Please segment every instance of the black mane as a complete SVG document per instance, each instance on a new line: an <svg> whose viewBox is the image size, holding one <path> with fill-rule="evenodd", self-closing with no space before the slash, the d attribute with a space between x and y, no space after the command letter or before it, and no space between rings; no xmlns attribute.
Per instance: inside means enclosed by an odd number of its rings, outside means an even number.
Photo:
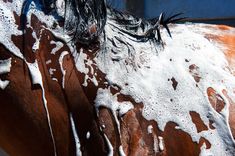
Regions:
<svg viewBox="0 0 235 156"><path fill-rule="evenodd" d="M140 18L134 16L126 13L123 13L109 7L109 11L108 15L110 15L110 19L114 21L117 26L116 27L120 29L123 33L127 34L136 39L136 41L147 41L150 39L157 39L158 42L161 42L161 38L160 27L163 26L167 31L171 38L171 34L169 29L168 24L173 23L179 22L184 19L186 18L184 17L179 17L183 14L182 13L178 13L174 15L167 17L166 16L163 12L160 16L153 19L147 20ZM154 37L157 35L157 38Z"/></svg>
<svg viewBox="0 0 235 156"><path fill-rule="evenodd" d="M68 0L66 1L65 16L65 30L66 30L68 34L73 35L75 41L77 41L84 44L88 44L92 41L96 39L102 32L106 23L107 12L106 11L106 4L104 0ZM96 32L94 33L90 33L89 30L92 25L96 27Z"/></svg>
<svg viewBox="0 0 235 156"><path fill-rule="evenodd" d="M153 39L160 43L161 41L160 25L166 28L171 37L171 34L167 24L172 23L185 19L177 17L182 14L176 14L167 18L166 18L164 13L158 17L150 20L145 20L131 15L126 13L120 12L110 7L107 7L105 0L65 0L65 12L64 17L62 17L64 24L64 29L68 35L70 35L74 42L79 42L88 45L98 37L104 30L105 24L106 26L107 18L115 23L117 28L122 32L136 39L136 40L141 42L150 40L148 39ZM26 19L27 12L31 3L31 2L35 2L39 9L43 11L47 14L56 14L56 0L25 0L22 11L22 22L21 26L22 30L24 30ZM95 32L90 32L90 28L95 25Z"/></svg>
<svg viewBox="0 0 235 156"><path fill-rule="evenodd" d="M104 28L106 21L107 14L106 9L106 4L104 0L65 0L65 13L63 17L64 26L64 30L65 30L67 34L71 36L75 42L79 42L83 44L88 44L94 40L100 35ZM56 11L56 1L58 0L25 0L23 5L21 17L21 29L24 30L26 25L26 18L29 8L30 4L33 2L36 4L37 8L41 10L46 14L50 14L54 15L59 16ZM95 30L94 32L90 32L90 31L91 26Z"/></svg>

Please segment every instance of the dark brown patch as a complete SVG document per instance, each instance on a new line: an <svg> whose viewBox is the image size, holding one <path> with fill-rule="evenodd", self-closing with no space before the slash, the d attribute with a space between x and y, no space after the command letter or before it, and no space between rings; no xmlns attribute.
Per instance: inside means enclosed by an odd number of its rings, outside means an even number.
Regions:
<svg viewBox="0 0 235 156"><path fill-rule="evenodd" d="M214 122L210 120L209 121L209 128L213 130L214 129L216 128L213 126Z"/></svg>
<svg viewBox="0 0 235 156"><path fill-rule="evenodd" d="M166 155L173 156L195 156L200 154L200 145L192 141L192 140L191 136L187 133L181 130L174 128L178 125L172 122L168 122L165 127L163 134L164 142L166 150Z"/></svg>
<svg viewBox="0 0 235 156"><path fill-rule="evenodd" d="M199 83L201 78L199 75L199 67L194 64L193 64L189 66L189 70L190 74L191 74L196 82Z"/></svg>
<svg viewBox="0 0 235 156"><path fill-rule="evenodd" d="M208 128L202 120L200 116L201 115L196 112L192 111L190 111L190 115L192 119L192 121L195 125L197 129L197 132L200 133L201 131L208 130Z"/></svg>
<svg viewBox="0 0 235 156"><path fill-rule="evenodd" d="M185 62L189 62L189 60L187 59L185 59Z"/></svg>
<svg viewBox="0 0 235 156"><path fill-rule="evenodd" d="M12 0L3 0L3 2L7 3L8 2L12 3Z"/></svg>
<svg viewBox="0 0 235 156"><path fill-rule="evenodd" d="M172 87L174 88L175 91L177 88L178 82L176 81L174 77L171 78L172 83Z"/></svg>
<svg viewBox="0 0 235 156"><path fill-rule="evenodd" d="M219 113L222 111L225 106L225 103L223 99L213 88L209 87L207 90L207 92L208 98L212 107Z"/></svg>

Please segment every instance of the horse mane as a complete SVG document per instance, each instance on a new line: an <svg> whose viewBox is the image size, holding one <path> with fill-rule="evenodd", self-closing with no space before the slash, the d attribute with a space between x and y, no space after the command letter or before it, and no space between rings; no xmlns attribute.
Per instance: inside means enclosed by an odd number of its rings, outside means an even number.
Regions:
<svg viewBox="0 0 235 156"><path fill-rule="evenodd" d="M26 25L27 19L26 17L31 3L34 2L37 6L37 8L41 10L46 14L50 14L55 16L56 17L61 17L58 19L63 19L65 32L70 36L74 42L79 42L83 44L88 44L95 40L102 32L104 28L106 21L107 14L106 9L106 2L103 0L65 0L64 15L59 15L56 10L57 4L55 3L59 0L25 0L22 8L21 19L21 29L24 30ZM92 33L89 32L89 28L94 25L95 24L95 31L96 32Z"/></svg>
<svg viewBox="0 0 235 156"><path fill-rule="evenodd" d="M136 69L135 61L136 57L136 51L140 50L140 47L144 48L148 47L152 50L150 51L158 53L161 48L164 48L164 44L161 35L161 31L162 27L166 28L170 37L171 35L170 31L168 27L168 24L181 21L184 17L178 17L182 14L176 14L167 18L163 12L159 17L153 19L147 20L131 15L128 13L124 13L116 10L108 6L107 11L107 21L105 29L102 37L104 40L102 44L102 52L109 53L111 52L115 55L119 55L127 58L128 61L131 62L133 69ZM122 59L121 57L117 56L116 59L114 55L113 61L118 61ZM145 44L138 44L140 43L147 43Z"/></svg>
<svg viewBox="0 0 235 156"><path fill-rule="evenodd" d="M74 35L73 36L75 41L77 41L84 44L88 44L97 38L102 32L104 28L106 21L107 14L106 9L106 4L104 0L90 0L84 1L72 0L68 0L66 1L65 14L65 22L64 27L68 34ZM90 25L91 22L96 23L96 32L90 35L88 33L86 29L89 29Z"/></svg>
<svg viewBox="0 0 235 156"><path fill-rule="evenodd" d="M136 39L136 41L141 42L147 41L151 39L157 39L158 42L162 42L161 34L160 31L160 27L163 26L167 31L170 37L171 37L170 28L169 30L168 24L182 21L186 17L182 17L180 16L184 13L178 13L168 17L166 15L164 12L158 17L152 19L146 20L142 18L139 18L135 16L128 13L124 13L116 10L112 8L109 8L109 19L115 23L117 25L116 28L119 28L120 31L131 36L132 37ZM155 37L157 34L157 38Z"/></svg>
<svg viewBox="0 0 235 156"><path fill-rule="evenodd" d="M141 42L150 40L155 40L158 42L162 42L160 30L160 26L163 26L171 37L171 34L169 29L168 24L181 21L184 17L179 17L181 13L176 14L172 16L166 17L163 12L159 17L153 19L147 20L133 16L131 14L118 11L111 7L107 6L105 0L85 0L87 1L79 0L65 0L64 16L62 17L64 24L64 29L66 33L70 36L74 42L78 42L83 44L88 45L93 41L96 40L103 31L107 21L107 19L113 23L112 25L114 26L122 32L136 39L136 41ZM25 0L23 6L21 18L21 27L23 31L26 23L26 18L27 12L32 1L39 6L37 7L47 14L56 14L56 2L59 0ZM89 28L91 23L96 23L96 32L89 35Z"/></svg>

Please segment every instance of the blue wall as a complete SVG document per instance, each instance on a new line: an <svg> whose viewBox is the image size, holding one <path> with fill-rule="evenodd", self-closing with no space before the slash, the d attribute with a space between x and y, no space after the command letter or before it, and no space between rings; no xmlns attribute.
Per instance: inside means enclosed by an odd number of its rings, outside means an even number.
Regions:
<svg viewBox="0 0 235 156"><path fill-rule="evenodd" d="M161 12L165 12L170 15L171 14L182 12L186 14L184 15L190 18L204 18L225 17L235 17L235 0L143 0L144 2L144 9L145 7L144 17L149 18L155 17L159 15ZM126 7L125 6L125 2L129 0L107 0L107 3L119 10L120 10L124 11Z"/></svg>
<svg viewBox="0 0 235 156"><path fill-rule="evenodd" d="M114 8L119 10L124 11L126 7L125 6L125 1L127 0L107 0L107 4L113 7Z"/></svg>
<svg viewBox="0 0 235 156"><path fill-rule="evenodd" d="M168 14L172 14L182 12L189 18L205 18L226 17L235 17L235 0L145 0L145 15L143 15L147 18L150 18L158 16L161 12L165 12Z"/></svg>

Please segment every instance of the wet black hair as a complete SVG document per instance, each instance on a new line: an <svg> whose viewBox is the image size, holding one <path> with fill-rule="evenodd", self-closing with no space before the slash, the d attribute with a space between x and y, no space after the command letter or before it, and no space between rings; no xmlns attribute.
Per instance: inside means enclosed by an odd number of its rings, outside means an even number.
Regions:
<svg viewBox="0 0 235 156"><path fill-rule="evenodd" d="M176 23L186 19L186 17L182 17L183 13L178 13L171 16L167 16L164 12L159 15L158 17L151 19L146 20L142 18L136 17L135 15L131 15L128 13L124 13L116 10L112 8L108 8L109 12L110 19L114 21L115 25L112 25L117 28L122 32L130 36L136 40L134 41L141 42L152 40L156 40L158 42L162 42L161 34L160 29L161 26L165 28L167 31L170 37L171 37L171 33L169 27L167 26L171 23Z"/></svg>
<svg viewBox="0 0 235 156"><path fill-rule="evenodd" d="M64 22L64 29L69 36L71 36L73 41L88 45L98 37L104 30L107 20L107 15L109 18L117 23L117 27L121 26L123 28L119 30L137 40L135 41L147 41L150 39L156 40L157 42L161 42L160 26L164 26L171 37L171 34L167 24L177 22L185 18L178 17L183 14L180 13L172 16L166 17L163 12L159 17L153 19L147 20L142 19L116 10L106 4L106 0L65 0L65 6L64 10L65 14L63 18ZM46 14L55 13L56 7L56 0L25 0L24 4L23 4L21 26L22 30L24 30L26 19L27 12L32 1L34 1L38 8L45 12ZM90 28L93 26L95 28L95 32L90 32ZM139 29L142 29L142 34L137 33ZM111 0L108 0L109 5Z"/></svg>
<svg viewBox="0 0 235 156"><path fill-rule="evenodd" d="M83 44L88 44L94 40L100 35L104 28L106 22L107 14L106 5L106 1L104 0L65 0L65 13L64 17L62 17L64 20L64 29L68 35L72 38L74 42L79 42ZM56 0L25 0L23 6L21 16L21 30L25 31L27 13L29 9L30 4L33 2L37 5L37 8L41 10L46 14L54 14L55 16L56 10ZM91 27L96 30L94 32L90 32Z"/></svg>
<svg viewBox="0 0 235 156"><path fill-rule="evenodd" d="M65 13L65 18L64 16L65 21L64 26L65 29L69 35L73 36L74 40L84 44L88 44L97 38L102 32L106 23L107 17L106 3L105 0L66 0ZM96 29L93 33L89 32L89 30L92 26Z"/></svg>

